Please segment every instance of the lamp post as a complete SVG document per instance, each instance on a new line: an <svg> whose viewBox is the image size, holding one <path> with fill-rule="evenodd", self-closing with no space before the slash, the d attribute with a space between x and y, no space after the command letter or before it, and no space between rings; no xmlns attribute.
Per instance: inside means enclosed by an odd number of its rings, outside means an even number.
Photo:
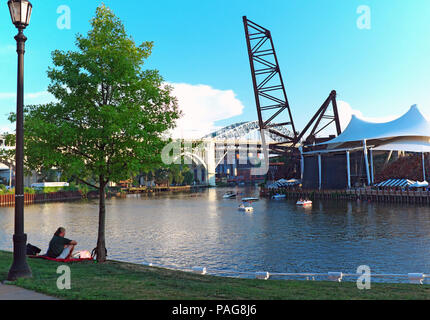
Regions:
<svg viewBox="0 0 430 320"><path fill-rule="evenodd" d="M23 115L24 93L24 63L25 43L27 39L23 31L29 24L32 10L32 6L30 2L26 0L9 0L8 5L13 23L18 30L18 34L14 37L17 43L18 65L17 90L16 130L16 153L15 192L15 214L13 242L14 249L13 252L13 263L8 274L8 280L12 281L22 277L31 277L31 271L26 260L26 248L27 236L24 232L24 185L23 162L24 158Z"/></svg>

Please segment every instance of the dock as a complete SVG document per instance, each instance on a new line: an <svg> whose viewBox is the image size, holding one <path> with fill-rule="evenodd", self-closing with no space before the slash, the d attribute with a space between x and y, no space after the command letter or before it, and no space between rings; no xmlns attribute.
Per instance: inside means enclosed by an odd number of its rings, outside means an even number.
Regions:
<svg viewBox="0 0 430 320"><path fill-rule="evenodd" d="M397 203L430 205L430 191L396 190L376 190L363 188L340 190L316 190L294 189L263 189L260 190L260 195L263 196L270 197L275 194L285 194L288 199L308 198L312 200L316 199L333 200L357 200L377 202L388 203Z"/></svg>

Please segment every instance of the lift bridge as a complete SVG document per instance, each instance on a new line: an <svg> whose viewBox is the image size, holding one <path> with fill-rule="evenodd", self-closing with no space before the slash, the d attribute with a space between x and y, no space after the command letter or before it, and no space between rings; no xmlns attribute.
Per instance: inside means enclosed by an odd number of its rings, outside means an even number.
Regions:
<svg viewBox="0 0 430 320"><path fill-rule="evenodd" d="M264 152L261 140L261 133L258 121L253 121L249 122L241 122L230 125L204 136L200 139L186 140L179 140L173 143L176 147L172 145L170 149L176 149L177 150L171 158L170 162L181 164L187 164L195 166L195 175L198 181L207 184L211 186L215 186L215 177L217 173L226 173L227 170L233 177L235 175L238 167L243 166L261 168L266 163L264 157ZM268 145L275 144L281 141L278 135L269 132L266 138ZM284 135L292 134L286 129L281 129Z"/></svg>
<svg viewBox="0 0 430 320"><path fill-rule="evenodd" d="M259 129L263 132L268 132L273 136L277 137L276 142L268 145L271 151L283 157L286 161L286 166L296 167L301 157L300 147L304 145L310 145L329 140L336 136L323 137L319 136L330 126L334 123L337 135L341 134L341 130L336 99L336 91L332 90L321 106L302 130L297 132L293 117L293 111L288 100L286 90L272 36L271 31L248 19L244 15L243 22L255 100L258 118ZM262 142L265 145L265 135L261 134ZM332 113L327 112L332 105Z"/></svg>
<svg viewBox="0 0 430 320"><path fill-rule="evenodd" d="M198 180L214 186L216 173L227 164L233 171L244 157L248 161L256 163L267 161L264 165L269 166L269 157L274 156L282 157L285 162L285 172L299 174L295 168L300 167L301 154L300 150L301 146L316 144L333 138L336 136L320 137L325 129L334 124L336 135L340 134L341 130L336 99L337 92L333 89L326 99L302 130L297 132L293 117L293 113L288 100L284 83L270 30L263 27L248 19L244 16L243 21L257 112L258 120L233 124L203 137L198 141L184 141L190 145L198 143L198 147L181 147L180 151L175 160L181 163L181 159L186 158L189 162L197 165L201 170L197 174ZM292 176L288 178L300 178L300 176ZM328 113L331 105L332 112Z"/></svg>

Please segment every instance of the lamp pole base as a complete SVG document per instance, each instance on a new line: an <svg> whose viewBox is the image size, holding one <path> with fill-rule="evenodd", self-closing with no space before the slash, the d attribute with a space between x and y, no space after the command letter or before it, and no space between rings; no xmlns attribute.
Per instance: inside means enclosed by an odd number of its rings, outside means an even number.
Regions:
<svg viewBox="0 0 430 320"><path fill-rule="evenodd" d="M26 259L26 250L27 234L21 234L19 235L13 235L14 250L13 257L13 262L11 267L9 271L7 279L10 281L14 281L20 278L28 278L32 276L32 273Z"/></svg>

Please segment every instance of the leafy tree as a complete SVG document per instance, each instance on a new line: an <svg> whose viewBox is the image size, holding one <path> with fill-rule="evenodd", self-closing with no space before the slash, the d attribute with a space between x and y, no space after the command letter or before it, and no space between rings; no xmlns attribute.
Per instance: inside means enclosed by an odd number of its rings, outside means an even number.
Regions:
<svg viewBox="0 0 430 320"><path fill-rule="evenodd" d="M194 179L194 175L192 171L187 167L185 167L189 169L187 171L186 169L183 175L184 175L184 183L187 185L191 185L193 183Z"/></svg>
<svg viewBox="0 0 430 320"><path fill-rule="evenodd" d="M50 169L42 168L39 174L40 174L38 181L39 182L55 182L58 180L59 176L59 172L56 170L49 168Z"/></svg>
<svg viewBox="0 0 430 320"><path fill-rule="evenodd" d="M77 51L61 51L57 50L52 53L53 67L48 68L48 76L51 80L48 90L55 98L56 102L40 105L28 106L25 118L25 150L28 164L31 169L40 171L41 167L49 168L54 167L59 168L68 176L75 176L79 181L97 189L99 193L99 217L97 247L97 258L100 263L106 260L105 247L105 188L109 181L118 181L127 179L143 170L158 166L161 162L161 151L166 142L162 134L173 127L180 114L177 107L177 101L171 94L172 88L166 85L157 70L143 70L143 63L150 56L153 43L147 41L137 46L131 37L127 35L123 24L108 7L102 5L97 8L95 17L91 21L91 29L86 36L78 34L76 38Z"/></svg>
<svg viewBox="0 0 430 320"><path fill-rule="evenodd" d="M154 179L156 184L168 184L169 182L169 172L167 168L158 168L154 173Z"/></svg>

